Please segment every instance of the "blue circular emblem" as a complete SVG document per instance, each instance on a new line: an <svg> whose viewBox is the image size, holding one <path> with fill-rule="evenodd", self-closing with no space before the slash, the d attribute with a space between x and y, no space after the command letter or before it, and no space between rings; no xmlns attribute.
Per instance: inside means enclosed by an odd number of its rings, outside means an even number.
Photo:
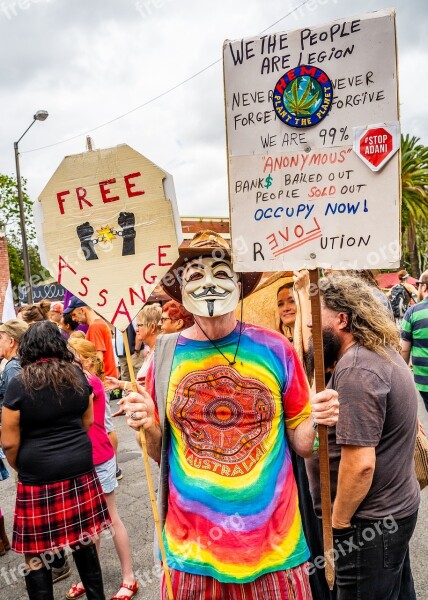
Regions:
<svg viewBox="0 0 428 600"><path fill-rule="evenodd" d="M286 72L276 83L273 94L273 103L276 114L284 123L292 127L301 128L311 127L323 120L331 108L333 96L333 87L331 81L324 71L315 66L301 65Z"/></svg>

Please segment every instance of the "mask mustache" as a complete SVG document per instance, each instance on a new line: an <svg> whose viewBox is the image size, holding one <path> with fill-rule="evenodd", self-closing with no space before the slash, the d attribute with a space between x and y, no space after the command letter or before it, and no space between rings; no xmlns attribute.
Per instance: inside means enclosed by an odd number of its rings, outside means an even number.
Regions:
<svg viewBox="0 0 428 600"><path fill-rule="evenodd" d="M215 291L215 287L210 287L205 290L199 294L193 292L189 295L196 299L198 299L203 298L207 296L214 296L220 298L224 297L230 294L229 290L222 293L220 293Z"/></svg>

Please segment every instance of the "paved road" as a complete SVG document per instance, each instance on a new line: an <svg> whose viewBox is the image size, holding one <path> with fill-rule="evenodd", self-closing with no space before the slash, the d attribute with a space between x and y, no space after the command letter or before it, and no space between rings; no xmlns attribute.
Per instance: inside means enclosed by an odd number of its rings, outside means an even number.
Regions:
<svg viewBox="0 0 428 600"><path fill-rule="evenodd" d="M119 460L124 475L116 492L119 511L130 536L135 570L139 577L140 585L139 600L159 600L159 577L153 571L152 544L154 528L150 505L147 485L145 479L143 462L132 431L126 426L124 418L120 417L116 421L120 441ZM428 522L428 489L423 492L417 528L412 542L411 557L418 599L423 600L428 599L428 571L426 559L428 555L428 538L426 534ZM8 551L5 557L0 557L0 600L19 600L27 598L22 580L17 573L23 558ZM107 599L118 590L121 579L119 563L112 539L102 539L101 558ZM15 488L13 478L0 483L0 499L5 515L7 529L10 531L12 520ZM75 566L71 577L55 585L55 599L63 598L72 581L77 581ZM420 416L428 432L428 416L421 403ZM153 464L152 472L155 484L157 480L157 467Z"/></svg>

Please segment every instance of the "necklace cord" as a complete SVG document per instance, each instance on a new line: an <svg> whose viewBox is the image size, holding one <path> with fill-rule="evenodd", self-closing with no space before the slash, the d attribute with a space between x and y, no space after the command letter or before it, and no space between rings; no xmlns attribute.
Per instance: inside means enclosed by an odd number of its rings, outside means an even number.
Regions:
<svg viewBox="0 0 428 600"><path fill-rule="evenodd" d="M243 315L243 288L241 283L241 293L240 295L241 309L239 335L238 340L233 359L231 362L215 343L206 333L196 318L195 317L195 322L198 326L207 339L214 347L225 359L230 366L236 365L236 359L241 339L243 327L243 323L242 319Z"/></svg>

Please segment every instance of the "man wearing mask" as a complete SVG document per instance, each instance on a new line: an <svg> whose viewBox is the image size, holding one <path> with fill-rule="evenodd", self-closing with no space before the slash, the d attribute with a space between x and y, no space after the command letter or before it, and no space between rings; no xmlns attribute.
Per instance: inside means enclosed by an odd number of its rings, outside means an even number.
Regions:
<svg viewBox="0 0 428 600"><path fill-rule="evenodd" d="M236 597L263 600L291 599L308 600L311 595L306 565L309 555L301 524L296 487L289 452L289 443L300 455L309 456L316 450L316 424L334 425L337 421L338 401L335 391L326 391L314 396L311 403L304 371L291 344L279 333L236 320L234 311L240 299L252 292L261 277L256 273L235 274L231 263L229 246L222 237L210 230L197 233L188 248L183 248L178 261L163 280L164 290L193 314L196 323L179 333L164 337L175 340L168 375L164 376L165 359L156 358L146 377L146 390L131 394L123 401L130 427L145 427L149 454L161 463L162 476L169 472L169 490L161 486L159 497L164 499L160 512L163 518L163 535L173 589L182 600ZM164 583L162 597L167 598Z"/></svg>

